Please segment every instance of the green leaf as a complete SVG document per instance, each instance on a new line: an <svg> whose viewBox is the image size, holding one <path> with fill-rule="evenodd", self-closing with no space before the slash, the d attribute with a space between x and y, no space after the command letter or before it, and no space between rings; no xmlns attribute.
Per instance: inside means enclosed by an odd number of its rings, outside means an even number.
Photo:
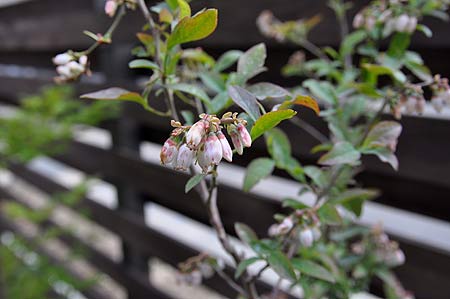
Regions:
<svg viewBox="0 0 450 299"><path fill-rule="evenodd" d="M342 219L339 213L334 205L329 203L325 203L327 204L322 205L317 212L319 216L322 221L329 225L337 225L342 224Z"/></svg>
<svg viewBox="0 0 450 299"><path fill-rule="evenodd" d="M261 43L254 46L248 50L239 58L238 63L237 70L239 75L243 77L245 81L255 76L265 70L264 65L266 57L266 49L265 44Z"/></svg>
<svg viewBox="0 0 450 299"><path fill-rule="evenodd" d="M399 59L399 58L403 57L410 44L411 40L411 35L408 33L402 33L398 32L392 37L387 54L392 57L395 58Z"/></svg>
<svg viewBox="0 0 450 299"><path fill-rule="evenodd" d="M270 175L273 171L275 166L275 162L271 159L267 158L257 158L252 161L248 166L243 185L243 189L246 193L257 184L261 180L265 178Z"/></svg>
<svg viewBox="0 0 450 299"><path fill-rule="evenodd" d="M243 88L238 86L228 86L228 93L234 102L239 106L255 121L261 116L257 100L255 96Z"/></svg>
<svg viewBox="0 0 450 299"><path fill-rule="evenodd" d="M155 63L149 60L143 59L138 59L131 61L129 64L129 68L133 69L138 68L145 68L155 70L159 70L159 66Z"/></svg>
<svg viewBox="0 0 450 299"><path fill-rule="evenodd" d="M205 175L203 174L196 174L195 176L191 177L188 181L185 186L185 193L187 193L193 188L196 186L204 179Z"/></svg>
<svg viewBox="0 0 450 299"><path fill-rule="evenodd" d="M392 77L394 79L402 83L406 82L406 77L400 70L396 70L391 68L387 66L378 65L366 63L364 63L360 66L372 74L377 77L383 75L388 75Z"/></svg>
<svg viewBox="0 0 450 299"><path fill-rule="evenodd" d="M355 51L357 45L364 40L367 36L367 34L365 30L357 30L347 36L342 43L340 49L340 53L341 57L344 57L351 54Z"/></svg>
<svg viewBox="0 0 450 299"><path fill-rule="evenodd" d="M284 98L290 95L290 92L283 88L277 85L271 83L263 82L262 83L258 83L250 86L247 90L257 97L258 100L273 99Z"/></svg>
<svg viewBox="0 0 450 299"><path fill-rule="evenodd" d="M363 205L366 200L370 200L378 196L379 192L375 190L364 189L360 188L352 188L354 189L349 189L340 194L338 197L333 200L333 202L340 204L353 213L358 217L361 216L362 210Z"/></svg>
<svg viewBox="0 0 450 299"><path fill-rule="evenodd" d="M291 260L294 269L299 270L302 274L306 275L323 280L332 283L336 282L335 281L335 279L332 273L331 273L325 268L319 264L316 263L309 260L306 260L295 258Z"/></svg>
<svg viewBox="0 0 450 299"><path fill-rule="evenodd" d="M308 166L304 167L304 172L315 184L321 188L322 188L326 185L328 180L327 177L323 171L319 168L315 166Z"/></svg>
<svg viewBox="0 0 450 299"><path fill-rule="evenodd" d="M419 31L425 34L426 37L431 38L433 35L433 33L431 29L425 25L421 24L418 24L416 28Z"/></svg>
<svg viewBox="0 0 450 299"><path fill-rule="evenodd" d="M236 233L241 241L245 243L250 245L253 242L258 240L258 238L255 232L248 226L246 224L237 222L234 226Z"/></svg>
<svg viewBox="0 0 450 299"><path fill-rule="evenodd" d="M176 91L180 91L191 95L199 99L207 105L211 104L210 103L210 99L206 92L198 86L196 85L184 83L180 83L176 84L173 84L168 86L169 89Z"/></svg>
<svg viewBox="0 0 450 299"><path fill-rule="evenodd" d="M268 257L267 261L272 269L278 273L281 277L289 279L296 282L297 278L290 261L289 260L282 252L278 251L273 251Z"/></svg>
<svg viewBox="0 0 450 299"><path fill-rule="evenodd" d="M182 116L185 121L185 125L192 125L194 122L195 118L193 112L189 110L182 110L181 113Z"/></svg>
<svg viewBox="0 0 450 299"><path fill-rule="evenodd" d="M408 69L409 70L420 79L427 82L432 80L432 75L430 69L426 66L422 64L406 61L405 60L405 65Z"/></svg>
<svg viewBox="0 0 450 299"><path fill-rule="evenodd" d="M275 127L282 121L291 118L297 114L295 110L287 109L285 110L272 111L263 115L257 119L252 129L251 130L251 134L252 140L255 140L267 131Z"/></svg>
<svg viewBox="0 0 450 299"><path fill-rule="evenodd" d="M394 153L388 148L383 146L373 146L370 148L365 148L360 151L364 154L371 154L375 155L383 162L390 164L391 166L394 170L398 170L399 164L398 160Z"/></svg>
<svg viewBox="0 0 450 299"><path fill-rule="evenodd" d="M300 210L304 209L309 208L309 206L295 199L288 198L283 200L282 207L289 207L296 210Z"/></svg>
<svg viewBox="0 0 450 299"><path fill-rule="evenodd" d="M312 79L308 79L310 80L305 80L302 85L310 91L316 99L319 99L328 103L331 104L337 103L337 96L332 85L330 83L326 82L322 82Z"/></svg>
<svg viewBox="0 0 450 299"><path fill-rule="evenodd" d="M363 147L382 146L389 146L392 142L396 142L402 131L402 126L398 122L392 121L380 121L375 125L371 128L366 138L363 143Z"/></svg>
<svg viewBox="0 0 450 299"><path fill-rule="evenodd" d="M184 0L177 0L179 9L179 18L182 19L186 17L190 17L191 15L191 9L189 4Z"/></svg>
<svg viewBox="0 0 450 299"><path fill-rule="evenodd" d="M353 146L350 142L341 141L336 143L333 147L331 151L324 155L319 159L318 163L324 165L350 164L354 164L359 161L361 155Z"/></svg>
<svg viewBox="0 0 450 299"><path fill-rule="evenodd" d="M291 145L289 140L286 134L281 130L277 128L273 128L272 130L266 132L266 143L268 151L271 156L274 160L277 167L284 169L290 164L291 160Z"/></svg>
<svg viewBox="0 0 450 299"><path fill-rule="evenodd" d="M243 52L238 50L230 50L221 55L217 61L215 67L214 65L214 70L217 72L221 72L226 69L230 67L235 63L236 63L241 56L242 56Z"/></svg>
<svg viewBox="0 0 450 299"><path fill-rule="evenodd" d="M236 269L234 277L237 280L246 270L249 266L256 262L260 260L260 258L258 257L253 257L244 260L239 263Z"/></svg>
<svg viewBox="0 0 450 299"><path fill-rule="evenodd" d="M172 49L174 46L185 43L199 40L208 37L212 33L213 33L217 26L218 14L216 9L209 9L202 11L192 17L185 17L177 24L172 33L169 37L167 41L167 46L168 50Z"/></svg>
<svg viewBox="0 0 450 299"><path fill-rule="evenodd" d="M210 107L208 107L208 113L211 114L217 114L223 110L227 108L233 104L233 101L229 96L227 91L219 93L212 99Z"/></svg>
<svg viewBox="0 0 450 299"><path fill-rule="evenodd" d="M219 74L213 72L209 72L205 71L206 72L202 72L199 74L200 78L205 86L211 90L217 93L220 93L226 90L225 82L224 82Z"/></svg>
<svg viewBox="0 0 450 299"><path fill-rule="evenodd" d="M130 101L138 103L144 105L145 101L140 94L116 87L110 88L94 92L81 95L80 98L86 99L103 100L117 100Z"/></svg>

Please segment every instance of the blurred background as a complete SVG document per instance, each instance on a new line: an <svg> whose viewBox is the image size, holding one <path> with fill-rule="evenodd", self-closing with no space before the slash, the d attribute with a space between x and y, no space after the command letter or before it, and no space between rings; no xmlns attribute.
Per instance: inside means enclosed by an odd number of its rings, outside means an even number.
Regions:
<svg viewBox="0 0 450 299"><path fill-rule="evenodd" d="M43 298L25 293L31 289L42 294L51 293L54 298L234 298L234 294L217 278L209 279L202 288L176 285L174 266L188 257L203 251L226 258L208 225L207 216L195 194L184 195L184 184L188 177L159 166L159 150L169 131L166 120L146 113L137 105L127 105L101 104L87 111L80 104L70 105L62 103L59 99L76 99L79 94L113 86L138 90L146 74L128 69L132 49L138 44L135 34L144 23L139 11L128 13L114 37L114 44L95 50L91 60L93 74L68 88L41 88L51 85L55 73L51 58L68 49L79 50L87 48L92 42L81 31L104 32L111 20L103 14L104 0L0 0L0 117L10 119L25 98L25 111L12 122L2 126L1 141L17 145L6 154L17 159L0 173L0 244L1 248L0 275L16 282L8 297L0 285L1 298ZM401 168L397 173L375 160L368 159L366 170L358 176L364 185L381 189L383 195L368 204L360 222L370 225L382 222L387 232L399 241L407 256L407 263L397 271L406 287L416 293L417 298L450 298L450 154L450 110L438 114L428 106L422 116L405 116L401 121L404 129L397 150ZM270 9L282 20L305 18L320 14L323 20L309 35L318 46L337 45L339 36L332 11L323 0L226 0L199 0L192 3L194 8L215 7L219 9L218 31L198 45L215 57L229 49L247 49L260 41L268 45L267 72L258 76L257 81L270 81L286 87L298 85L300 79L282 77L279 70L297 48L265 39L258 31L254 21L263 10ZM285 197L298 198L298 185L279 172L260 184L249 194L240 193L245 167L252 158L266 155L264 144L256 144L254 150L235 164L221 166L220 208L225 218L225 225L230 232L235 221L249 223L261 235L265 235L273 214L282 210L278 202ZM417 33L412 47L421 54L434 73L450 77L450 27L448 23L432 20L426 22L435 34L430 40ZM317 142L306 134L299 133L291 136L294 155L306 163L313 163L318 158L309 151ZM37 110L44 112L55 108L62 117L76 111L83 117L67 121L61 130L53 128L47 121L28 122ZM304 110L301 117L327 133L326 125L311 112ZM61 152L57 151L60 139L71 139ZM354 1L353 14L368 1ZM28 215L29 221L16 221L14 216ZM39 148L33 153L25 149L31 143ZM38 147L50 139L52 146ZM7 163L2 151L1 164ZM31 250L27 243L35 243ZM266 282L274 278L267 275Z"/></svg>

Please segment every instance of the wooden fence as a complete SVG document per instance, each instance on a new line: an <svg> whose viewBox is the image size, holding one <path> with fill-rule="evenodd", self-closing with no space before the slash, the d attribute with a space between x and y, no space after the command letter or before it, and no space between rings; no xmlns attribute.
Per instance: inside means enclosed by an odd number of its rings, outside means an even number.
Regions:
<svg viewBox="0 0 450 299"><path fill-rule="evenodd" d="M79 206L88 210L96 223L120 237L123 245L123 258L121 262L114 261L89 245L84 244L88 250L88 259L100 271L108 275L127 290L129 298L172 298L150 284L148 277L147 259L154 256L172 265L196 254L196 250L147 226L144 217L144 203L153 202L207 225L207 215L195 193L184 194L184 185L189 176L142 160L139 156L139 147L142 141L161 143L168 134L167 120L147 114L136 105L124 105L120 119L102 125L114 136L112 149L104 149L76 141L71 142L67 153L53 158L86 174L98 175L118 188L119 202L117 209L108 208L87 197ZM50 58L57 52L68 48L81 49L90 41L80 33L85 29L101 32L109 20L98 12L99 2L90 0L34 0L0 10L0 63L3 67L22 66L14 72L0 72L0 103L17 105L20 93L34 92L52 80L46 72L35 70L52 69ZM444 221L450 221L450 175L449 137L450 123L447 119L416 117L405 117L402 121L404 130L399 142L398 151L401 167L399 172L394 172L372 159L367 160L367 171L360 175L360 180L367 186L379 188L384 192L377 202ZM236 0L220 1L196 1L197 6L204 5L218 7L221 13L219 32L203 44L214 54L231 47L246 48L264 39L257 33L252 17L264 8L272 8L284 18L304 16L325 11L325 1L254 0L245 2ZM406 287L414 291L418 298L450 299L450 248L437 248L431 244L420 243L399 235L394 237L398 239L409 261L397 271ZM97 79L77 84L78 92L92 91L107 86L124 86L136 89L135 74L127 70L128 52L135 41L131 33L142 24L134 12L125 19L126 26L120 29L113 46L97 51L93 63ZM244 193L234 187L221 185L219 195L219 205L227 231L232 234L234 221L244 222L255 228L259 235L264 236L275 212L283 211L278 201L258 195ZM440 59L450 47L450 41L444 38L449 31L446 27L433 25L438 37L429 42L418 39L415 45L423 50L432 67L436 66L441 73L450 75L450 64L444 65ZM10 168L15 175L50 195L66 190L61 184L46 177L26 166L17 164ZM315 143L308 135L296 132L292 137L294 155L305 162L313 162L316 158L308 152ZM269 56L276 57L268 62L275 69L263 78L283 82L276 70L292 49L269 42ZM204 282L207 286L231 298L236 294L217 277ZM317 31L317 42L321 44L333 42L333 29L326 17L326 24ZM237 164L244 165L253 157L266 155L264 145L258 142L245 159L238 159ZM303 118L326 132L326 127L312 113L301 111ZM0 230L21 231L13 223L0 217ZM68 244L85 243L73 236L66 236L61 240ZM89 298L104 298L103 294L88 289L84 294ZM14 195L5 190L0 190L0 198L14 199ZM293 132L293 128L286 124L287 133ZM27 72L26 66L32 66L34 71Z"/></svg>

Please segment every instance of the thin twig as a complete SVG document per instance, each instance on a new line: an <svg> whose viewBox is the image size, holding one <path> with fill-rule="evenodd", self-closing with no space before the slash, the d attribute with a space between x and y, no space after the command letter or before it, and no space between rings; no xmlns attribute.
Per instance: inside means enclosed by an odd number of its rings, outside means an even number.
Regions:
<svg viewBox="0 0 450 299"><path fill-rule="evenodd" d="M329 141L328 137L315 128L315 127L308 123L297 117L294 117L290 119L291 123L300 128L309 134L322 144L324 143L328 143Z"/></svg>
<svg viewBox="0 0 450 299"><path fill-rule="evenodd" d="M221 269L215 268L215 270L220 277L231 287L239 293L244 296L248 296L247 292L240 286L229 276L223 271Z"/></svg>

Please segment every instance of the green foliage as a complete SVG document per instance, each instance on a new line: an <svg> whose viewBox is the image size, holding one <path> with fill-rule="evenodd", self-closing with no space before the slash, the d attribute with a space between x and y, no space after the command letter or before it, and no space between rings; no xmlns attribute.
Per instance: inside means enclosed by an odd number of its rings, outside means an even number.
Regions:
<svg viewBox="0 0 450 299"><path fill-rule="evenodd" d="M275 162L268 158L259 158L254 160L249 164L244 181L243 190L247 192L258 183L258 182L271 174L275 166Z"/></svg>
<svg viewBox="0 0 450 299"><path fill-rule="evenodd" d="M117 106L111 103L97 102L87 105L72 99L73 95L72 89L68 87L51 87L43 89L41 94L24 98L21 102L20 108L11 117L0 118L0 139L3 144L1 151L3 161L14 160L25 162L30 160L37 156L44 155L51 155L59 153L64 149L65 142L71 138L74 125L79 124L95 125L101 121L115 116L118 111Z"/></svg>

